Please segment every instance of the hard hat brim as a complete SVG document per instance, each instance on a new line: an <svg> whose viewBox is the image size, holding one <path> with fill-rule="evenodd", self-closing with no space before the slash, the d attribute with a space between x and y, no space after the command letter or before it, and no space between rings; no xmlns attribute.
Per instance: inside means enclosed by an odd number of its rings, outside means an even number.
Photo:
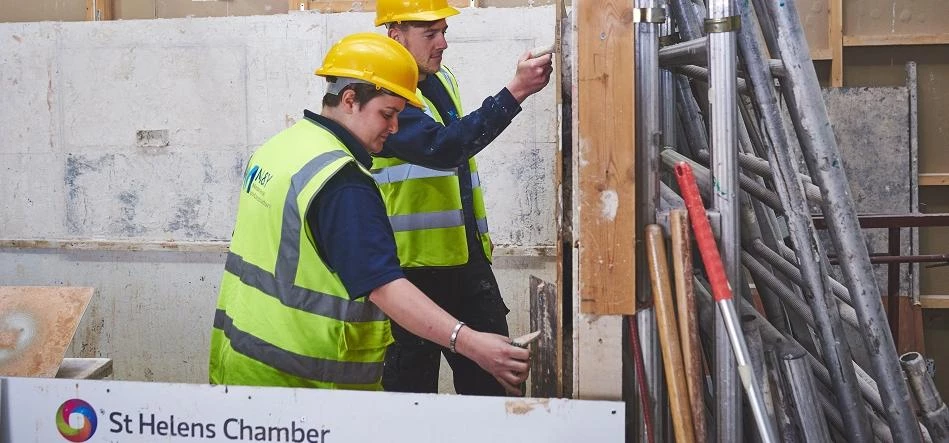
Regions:
<svg viewBox="0 0 949 443"><path fill-rule="evenodd" d="M329 69L319 68L314 73L319 76L326 77L330 77L351 78L372 84L379 88L382 88L400 97L406 99L407 103L420 109L425 109L425 106L413 91L377 77L371 78L365 78L364 72L360 72L342 69Z"/></svg>
<svg viewBox="0 0 949 443"><path fill-rule="evenodd" d="M377 17L375 21L375 26L379 26L388 23L412 21L431 22L437 21L452 16L459 14L459 10L451 6L446 6L448 7L432 11L416 12L400 14L395 14L390 16L379 18Z"/></svg>

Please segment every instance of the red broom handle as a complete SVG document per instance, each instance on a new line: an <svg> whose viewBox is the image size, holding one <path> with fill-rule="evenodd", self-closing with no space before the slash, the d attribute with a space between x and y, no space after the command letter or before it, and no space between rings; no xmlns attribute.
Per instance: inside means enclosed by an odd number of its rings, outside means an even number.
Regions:
<svg viewBox="0 0 949 443"><path fill-rule="evenodd" d="M688 163L680 162L673 167L692 225L699 251L711 285L715 302L732 299L732 292L725 272L723 263L714 238L692 169Z"/></svg>

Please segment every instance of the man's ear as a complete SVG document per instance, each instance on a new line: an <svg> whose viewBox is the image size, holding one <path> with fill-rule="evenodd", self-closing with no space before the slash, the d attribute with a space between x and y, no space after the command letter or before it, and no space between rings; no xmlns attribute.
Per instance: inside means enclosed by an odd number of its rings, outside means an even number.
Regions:
<svg viewBox="0 0 949 443"><path fill-rule="evenodd" d="M345 113L350 114L354 113L356 105L356 95L355 91L351 88L347 88L342 91L340 98L340 105Z"/></svg>
<svg viewBox="0 0 949 443"><path fill-rule="evenodd" d="M387 33L389 37L404 45L404 37L402 32L400 28L396 26L392 26L388 29Z"/></svg>

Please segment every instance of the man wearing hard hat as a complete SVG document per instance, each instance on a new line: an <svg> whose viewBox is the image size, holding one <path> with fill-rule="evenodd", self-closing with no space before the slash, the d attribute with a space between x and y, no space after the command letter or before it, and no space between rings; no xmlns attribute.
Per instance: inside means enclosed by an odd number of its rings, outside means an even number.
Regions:
<svg viewBox="0 0 949 443"><path fill-rule="evenodd" d="M414 93L419 75L413 58L405 48L383 35L365 33L348 36L332 46L316 74L327 78L328 86L320 115L305 110L303 119L266 142L249 159L240 193L238 212L212 329L209 375L211 383L224 384L352 389L380 389L386 348L392 341L389 317L416 334L473 360L486 371L512 387L524 381L528 372L528 351L511 345L508 337L457 326L460 321L437 306L405 278L398 262L394 237L379 190L370 176L371 154L381 151L384 141L398 130L398 116L402 109L423 106Z"/></svg>
<svg viewBox="0 0 949 443"><path fill-rule="evenodd" d="M552 69L550 55L533 58L526 52L518 61L514 78L494 96L487 97L480 108L466 115L462 112L458 83L449 69L441 64L446 47L446 18L459 13L445 0L378 0L375 25L386 25L388 36L409 50L418 66L420 80L415 94L426 108L409 108L399 116L400 132L388 138L381 152L373 162L372 172L382 192L395 234L399 258L407 278L444 309L460 319L458 325L508 336L507 313L491 265L492 246L477 165L474 157L502 132L519 112L521 103L548 83ZM436 392L440 359L442 352L452 368L456 393L497 396L516 391L506 382L481 369L478 364L404 328L393 324L394 342L387 354L383 383L386 390L409 392Z"/></svg>

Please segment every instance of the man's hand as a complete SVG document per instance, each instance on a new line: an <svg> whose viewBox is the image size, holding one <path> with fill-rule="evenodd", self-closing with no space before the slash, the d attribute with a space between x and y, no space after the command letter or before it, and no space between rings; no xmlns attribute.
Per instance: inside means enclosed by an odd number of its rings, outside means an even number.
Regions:
<svg viewBox="0 0 949 443"><path fill-rule="evenodd" d="M527 51L519 57L515 75L507 87L517 102L521 103L528 97L544 88L549 82L552 71L552 54L543 55L535 58L531 58L531 51Z"/></svg>
<svg viewBox="0 0 949 443"><path fill-rule="evenodd" d="M456 342L456 350L476 363L495 378L509 394L520 396L522 393L518 386L526 380L529 373L529 363L530 355L529 351L512 345L510 339L500 335L475 331L467 327L463 327L459 332Z"/></svg>

